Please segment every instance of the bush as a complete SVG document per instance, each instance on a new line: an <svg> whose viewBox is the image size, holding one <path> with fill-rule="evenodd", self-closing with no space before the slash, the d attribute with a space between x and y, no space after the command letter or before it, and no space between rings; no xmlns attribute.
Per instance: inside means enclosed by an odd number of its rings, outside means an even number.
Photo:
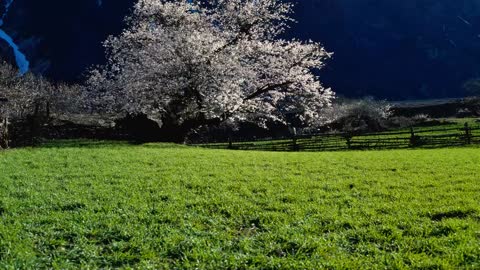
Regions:
<svg viewBox="0 0 480 270"><path fill-rule="evenodd" d="M387 128L387 120L391 114L391 106L388 102L375 100L372 98L364 98L359 100L350 100L346 99L340 100L335 103L329 108L324 110L325 119L328 119L328 126L332 129L340 131L349 132L381 131Z"/></svg>
<svg viewBox="0 0 480 270"><path fill-rule="evenodd" d="M464 101L465 107L471 112L473 116L479 117L480 115L480 97L472 97L464 99Z"/></svg>
<svg viewBox="0 0 480 270"><path fill-rule="evenodd" d="M388 126L391 128L400 128L413 126L416 123L413 117L412 118L403 116L394 116L396 117L391 117L388 122Z"/></svg>

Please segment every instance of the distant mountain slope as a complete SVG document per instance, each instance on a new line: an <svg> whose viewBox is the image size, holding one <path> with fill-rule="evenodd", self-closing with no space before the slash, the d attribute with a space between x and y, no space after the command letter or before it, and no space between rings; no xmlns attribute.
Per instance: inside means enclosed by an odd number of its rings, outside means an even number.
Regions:
<svg viewBox="0 0 480 270"><path fill-rule="evenodd" d="M335 57L323 74L326 81L340 92L355 95L372 95L394 99L409 99L463 96L461 86L468 78L480 76L480 0L405 0L401 1L379 0L303 0L299 2L297 15L299 22L292 30L292 34L303 39L308 38L321 41L331 50L335 52Z"/></svg>

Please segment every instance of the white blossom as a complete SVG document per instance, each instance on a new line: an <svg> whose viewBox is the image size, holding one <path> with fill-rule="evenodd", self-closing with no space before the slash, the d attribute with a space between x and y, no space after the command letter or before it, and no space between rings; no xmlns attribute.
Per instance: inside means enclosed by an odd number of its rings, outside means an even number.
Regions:
<svg viewBox="0 0 480 270"><path fill-rule="evenodd" d="M118 37L110 37L104 44L107 52L108 62L105 66L92 70L88 83L93 89L91 93L100 104L111 112L130 113L134 114L143 113L162 124L190 127L197 125L230 121L253 121L261 124L271 120L284 121L287 113L298 113L305 122L313 121L318 117L322 107L329 105L333 95L332 91L323 87L314 72L322 67L325 59L331 57L320 44L314 42L288 41L279 38L291 21L292 4L277 0L219 0L198 4L189 4L182 0L139 0L135 6L133 14L127 18L128 26Z"/></svg>

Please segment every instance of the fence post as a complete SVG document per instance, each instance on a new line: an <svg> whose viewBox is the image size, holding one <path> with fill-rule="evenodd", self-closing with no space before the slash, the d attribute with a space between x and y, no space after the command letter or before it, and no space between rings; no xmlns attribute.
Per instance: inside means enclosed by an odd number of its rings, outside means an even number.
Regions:
<svg viewBox="0 0 480 270"><path fill-rule="evenodd" d="M416 136L414 132L414 128L412 126L410 129L410 138L409 143L410 141L410 147L414 147L418 145L418 138L419 140L418 136Z"/></svg>
<svg viewBox="0 0 480 270"><path fill-rule="evenodd" d="M233 149L233 143L231 138L229 135L228 142L228 149Z"/></svg>
<svg viewBox="0 0 480 270"><path fill-rule="evenodd" d="M472 135L471 133L471 129L468 124L468 122L466 122L464 126L465 136L466 145L467 144L471 144Z"/></svg>
<svg viewBox="0 0 480 270"><path fill-rule="evenodd" d="M297 143L297 131L295 127L289 127L289 130L291 134L292 138L292 149L290 150L295 151L299 151L299 147Z"/></svg>
<svg viewBox="0 0 480 270"><path fill-rule="evenodd" d="M299 147L297 143L297 139L296 135L293 135L292 140L293 144L292 145L292 150L295 151L299 151Z"/></svg>
<svg viewBox="0 0 480 270"><path fill-rule="evenodd" d="M348 150L349 149L351 149L352 141L351 143L352 135L350 134L346 134L345 137Z"/></svg>

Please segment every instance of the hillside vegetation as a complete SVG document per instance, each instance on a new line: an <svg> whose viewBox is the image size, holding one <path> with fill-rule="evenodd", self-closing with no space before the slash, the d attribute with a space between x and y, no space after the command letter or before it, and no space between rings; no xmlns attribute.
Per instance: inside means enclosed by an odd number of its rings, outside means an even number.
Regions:
<svg viewBox="0 0 480 270"><path fill-rule="evenodd" d="M0 268L113 268L241 269L386 268L420 268L425 269L480 268L480 205L479 201L480 151L476 148L459 148L428 150L353 151L348 152L286 153L212 150L166 144L132 145L121 143L75 141L48 143L40 147L0 151Z"/></svg>

